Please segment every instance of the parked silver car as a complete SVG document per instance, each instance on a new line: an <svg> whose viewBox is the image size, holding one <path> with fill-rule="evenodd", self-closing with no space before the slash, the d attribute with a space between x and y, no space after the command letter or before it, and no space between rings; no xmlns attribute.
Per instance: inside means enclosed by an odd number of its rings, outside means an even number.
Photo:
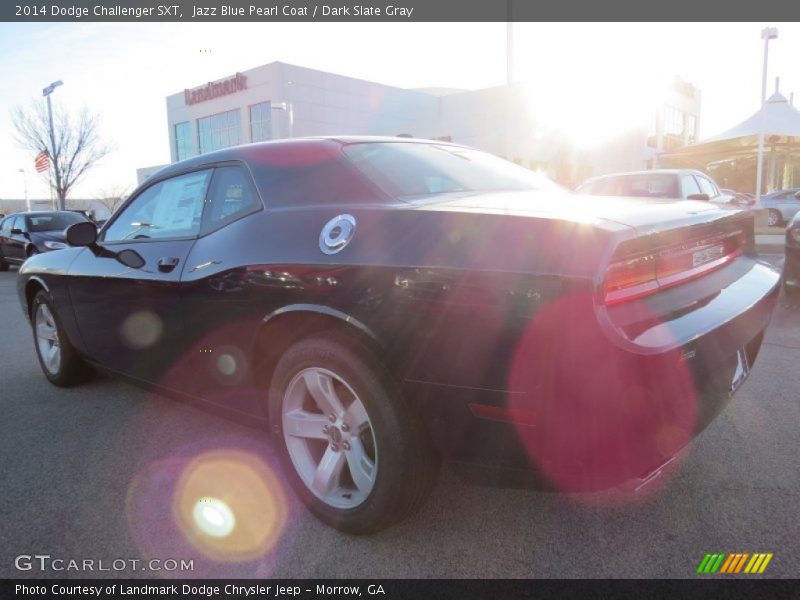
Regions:
<svg viewBox="0 0 800 600"><path fill-rule="evenodd" d="M577 193L590 195L619 196L703 200L718 204L740 206L735 194L724 193L710 177L698 170L686 169L654 169L641 171L609 174L590 178L576 189Z"/></svg>
<svg viewBox="0 0 800 600"><path fill-rule="evenodd" d="M767 211L767 222L768 226L781 226L790 222L797 213L800 212L800 188L793 188L773 192L762 197L761 200L762 207Z"/></svg>

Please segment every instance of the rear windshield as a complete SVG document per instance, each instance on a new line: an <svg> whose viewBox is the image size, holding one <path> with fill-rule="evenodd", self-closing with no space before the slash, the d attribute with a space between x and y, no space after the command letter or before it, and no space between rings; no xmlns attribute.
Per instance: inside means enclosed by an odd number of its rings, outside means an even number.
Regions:
<svg viewBox="0 0 800 600"><path fill-rule="evenodd" d="M586 183L576 191L581 194L617 196L626 196L664 198L680 198L681 194L678 185L678 179L674 174L656 173L652 174L637 174L606 177Z"/></svg>
<svg viewBox="0 0 800 600"><path fill-rule="evenodd" d="M486 153L456 146L416 143L388 142L353 143L344 147L344 152L354 165L385 192L394 198L403 199L447 193L511 190L561 190L561 188L544 176Z"/></svg>
<svg viewBox="0 0 800 600"><path fill-rule="evenodd" d="M77 213L61 213L57 214L46 214L27 217L28 231L33 232L38 232L58 230L62 230L75 223L87 221L85 217Z"/></svg>

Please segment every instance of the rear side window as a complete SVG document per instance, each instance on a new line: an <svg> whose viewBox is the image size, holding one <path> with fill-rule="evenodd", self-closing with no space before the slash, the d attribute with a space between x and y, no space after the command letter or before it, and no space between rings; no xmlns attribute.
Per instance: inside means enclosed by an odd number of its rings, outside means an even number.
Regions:
<svg viewBox="0 0 800 600"><path fill-rule="evenodd" d="M130 241L154 239L170 239L192 237L199 233L205 197L211 175L211 169L176 176L157 183L147 188L126 206L104 233L104 241Z"/></svg>
<svg viewBox="0 0 800 600"><path fill-rule="evenodd" d="M244 168L236 166L216 167L206 199L202 229L204 233L214 230L255 211L261 209L261 202L251 181L248 173Z"/></svg>
<svg viewBox="0 0 800 600"><path fill-rule="evenodd" d="M623 191L624 195L642 197L669 198L680 198L680 193L677 183L677 177L669 174L644 174L625 177Z"/></svg>

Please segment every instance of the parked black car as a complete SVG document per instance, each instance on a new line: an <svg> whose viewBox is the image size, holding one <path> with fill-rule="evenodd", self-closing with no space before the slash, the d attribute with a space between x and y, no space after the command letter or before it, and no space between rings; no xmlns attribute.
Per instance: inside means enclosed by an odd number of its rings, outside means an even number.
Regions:
<svg viewBox="0 0 800 600"><path fill-rule="evenodd" d="M433 481L440 456L471 469L534 473L542 485L564 491L596 490L654 474L720 412L754 363L779 290L779 273L755 257L752 216L705 202L579 197L520 167L481 152L448 143L392 138L299 139L248 145L199 156L168 166L139 187L97 235L94 224L80 223L67 230L72 248L27 260L18 277L19 299L33 327L35 344L45 376L57 386L77 384L97 367L152 384L160 391L220 406L269 425L295 491L321 519L348 532L381 529L420 505Z"/></svg>
<svg viewBox="0 0 800 600"><path fill-rule="evenodd" d="M8 269L9 264L21 264L31 256L48 251L66 248L67 244L64 233L65 229L71 225L89 221L83 214L71 211L37 211L12 214L0 221L0 272Z"/></svg>
<svg viewBox="0 0 800 600"><path fill-rule="evenodd" d="M786 230L786 237L785 258L783 274L784 282L784 288L787 295L796 296L800 296L800 212L797 212L789 223Z"/></svg>

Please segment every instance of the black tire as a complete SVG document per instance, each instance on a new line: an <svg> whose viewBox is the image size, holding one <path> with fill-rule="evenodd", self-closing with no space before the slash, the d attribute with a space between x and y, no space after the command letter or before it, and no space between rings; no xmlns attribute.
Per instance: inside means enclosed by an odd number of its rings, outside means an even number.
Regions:
<svg viewBox="0 0 800 600"><path fill-rule="evenodd" d="M93 373L92 369L83 361L69 340L59 319L52 300L47 292L41 290L36 295L31 305L31 319L34 342L34 346L40 365L45 376L50 382L59 387L70 387L86 381ZM36 316L41 305L45 305L49 310L57 332L60 357L58 368L53 370L47 367L37 338L36 323Z"/></svg>
<svg viewBox="0 0 800 600"><path fill-rule="evenodd" d="M770 227L777 227L782 225L783 221L781 213L777 210L773 209L768 209L767 224Z"/></svg>
<svg viewBox="0 0 800 600"><path fill-rule="evenodd" d="M9 265L1 256L0 258L0 272L4 272L9 270Z"/></svg>
<svg viewBox="0 0 800 600"><path fill-rule="evenodd" d="M271 429L288 478L299 497L321 521L346 533L363 534L381 530L400 520L415 510L424 502L436 480L439 463L417 414L404 402L386 370L368 349L361 344L339 333L329 332L304 339L291 346L278 362L273 373L268 397ZM303 371L315 368L332 372L349 386L364 405L373 433L377 459L373 486L361 504L352 508L335 507L319 498L304 482L293 462L284 435L282 418L284 398L291 382ZM328 442L321 440L322 446L328 451Z"/></svg>

